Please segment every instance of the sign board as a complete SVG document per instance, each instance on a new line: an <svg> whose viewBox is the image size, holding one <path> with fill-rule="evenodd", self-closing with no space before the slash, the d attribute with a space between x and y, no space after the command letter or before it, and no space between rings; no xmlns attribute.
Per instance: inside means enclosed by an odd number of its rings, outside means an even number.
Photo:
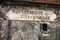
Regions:
<svg viewBox="0 0 60 40"><path fill-rule="evenodd" d="M9 12L6 13L6 17L7 16L9 20L19 20L32 21L54 21L56 18L56 14L52 11L41 10L37 10L31 9L27 11L24 10L23 12L20 10L15 10L17 9L14 10L10 9Z"/></svg>

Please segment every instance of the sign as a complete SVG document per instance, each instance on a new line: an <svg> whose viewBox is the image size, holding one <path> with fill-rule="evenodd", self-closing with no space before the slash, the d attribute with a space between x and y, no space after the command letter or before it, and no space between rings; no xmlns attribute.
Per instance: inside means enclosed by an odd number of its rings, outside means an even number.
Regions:
<svg viewBox="0 0 60 40"><path fill-rule="evenodd" d="M27 11L26 10L20 11L22 10L14 10L10 9L8 13L6 13L6 17L7 16L9 20L19 20L32 21L54 21L56 18L56 13L55 15L53 11L51 11L39 10L31 9Z"/></svg>

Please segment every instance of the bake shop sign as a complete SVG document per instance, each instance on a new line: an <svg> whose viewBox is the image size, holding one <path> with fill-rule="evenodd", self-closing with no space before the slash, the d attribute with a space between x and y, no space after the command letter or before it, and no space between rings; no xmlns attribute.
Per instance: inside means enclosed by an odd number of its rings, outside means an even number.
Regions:
<svg viewBox="0 0 60 40"><path fill-rule="evenodd" d="M27 11L23 11L17 10L19 11L15 10L11 10L13 9L9 10L10 11L6 13L6 15L8 18L8 20L17 20L30 21L54 21L56 19L56 15L53 11L43 10L33 10L31 9Z"/></svg>

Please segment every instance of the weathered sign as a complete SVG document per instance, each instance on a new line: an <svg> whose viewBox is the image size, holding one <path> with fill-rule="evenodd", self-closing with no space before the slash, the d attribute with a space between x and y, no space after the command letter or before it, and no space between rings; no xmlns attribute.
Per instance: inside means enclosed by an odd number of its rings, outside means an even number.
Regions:
<svg viewBox="0 0 60 40"><path fill-rule="evenodd" d="M15 9L15 10L10 9L9 12L6 13L6 17L7 16L9 20L19 20L32 21L54 21L56 18L56 14L52 11L45 10L41 10L31 9L27 11L23 10L24 11L18 10Z"/></svg>

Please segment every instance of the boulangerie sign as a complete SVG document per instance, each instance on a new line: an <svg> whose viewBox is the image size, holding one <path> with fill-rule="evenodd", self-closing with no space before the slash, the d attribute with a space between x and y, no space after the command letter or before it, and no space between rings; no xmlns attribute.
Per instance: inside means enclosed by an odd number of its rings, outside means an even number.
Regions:
<svg viewBox="0 0 60 40"><path fill-rule="evenodd" d="M6 17L7 16L9 20L19 20L32 21L54 21L56 19L56 15L53 11L45 10L41 10L31 9L27 11L23 10L24 11L15 9L11 9L6 13ZM26 10L27 10L27 9L26 8Z"/></svg>

